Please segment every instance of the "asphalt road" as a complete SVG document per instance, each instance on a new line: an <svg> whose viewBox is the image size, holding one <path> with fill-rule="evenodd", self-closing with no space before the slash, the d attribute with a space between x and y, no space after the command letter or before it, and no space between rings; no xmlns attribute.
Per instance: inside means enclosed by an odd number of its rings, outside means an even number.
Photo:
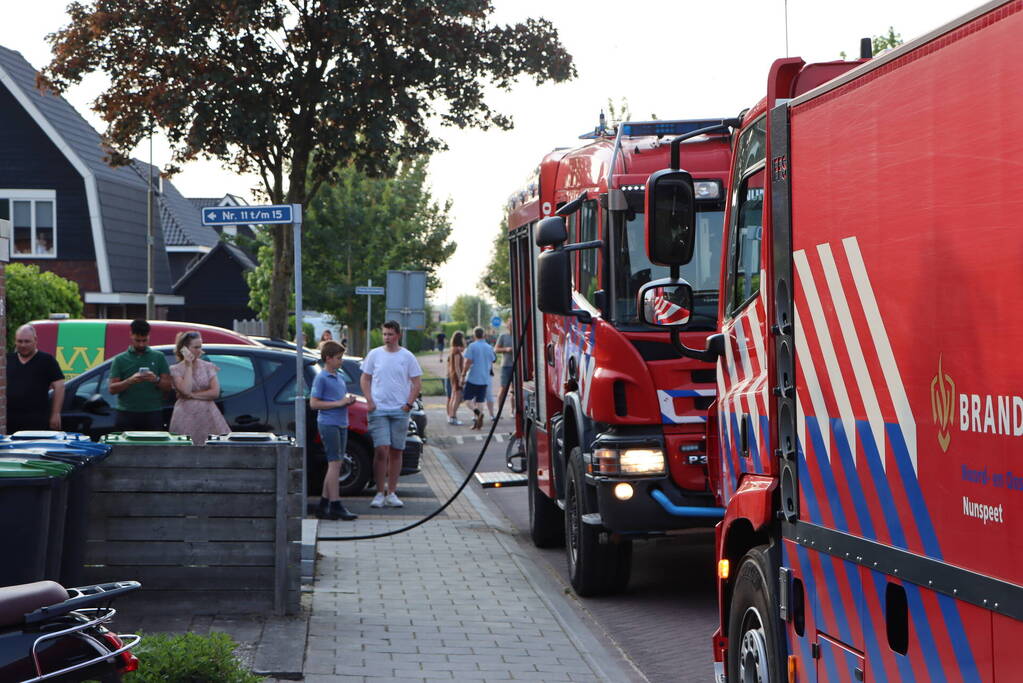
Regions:
<svg viewBox="0 0 1023 683"><path fill-rule="evenodd" d="M696 532L688 536L635 542L632 577L627 591L621 595L576 600L620 647L651 682L684 681L712 681L711 636L717 624L712 532ZM522 487L481 490L474 480L472 486L511 521L540 564L558 577L570 595L564 549L541 550L533 547L528 538L528 527L526 489ZM466 426L456 427L445 425L439 402L428 401L430 444L441 449L467 471L478 455L484 441ZM496 433L502 435L502 441L491 442L479 471L504 471L505 436L512 428L511 420L503 419Z"/></svg>

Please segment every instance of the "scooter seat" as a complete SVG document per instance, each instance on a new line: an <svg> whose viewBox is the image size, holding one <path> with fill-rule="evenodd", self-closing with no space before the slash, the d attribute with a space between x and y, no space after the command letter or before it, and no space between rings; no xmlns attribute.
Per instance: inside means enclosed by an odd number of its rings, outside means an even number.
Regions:
<svg viewBox="0 0 1023 683"><path fill-rule="evenodd" d="M54 581L40 581L31 583L4 587L0 587L0 628L16 625L23 622L26 614L34 611L40 608L61 603L67 600L69 596L65 588Z"/></svg>

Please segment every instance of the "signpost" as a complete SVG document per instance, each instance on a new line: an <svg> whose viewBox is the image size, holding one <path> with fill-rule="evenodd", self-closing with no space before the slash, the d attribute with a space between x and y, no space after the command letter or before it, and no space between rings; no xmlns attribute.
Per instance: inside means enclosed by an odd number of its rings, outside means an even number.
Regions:
<svg viewBox="0 0 1023 683"><path fill-rule="evenodd" d="M426 271L411 271L389 270L387 274L386 318L398 321L404 330L425 330L426 322L425 307Z"/></svg>
<svg viewBox="0 0 1023 683"><path fill-rule="evenodd" d="M307 499L306 468L306 408L304 366L304 347L302 297L301 227L302 219L302 204L286 205L265 205L206 207L201 210L202 225L211 226L250 224L291 224L293 229L296 344L296 378L294 404L296 445L303 453L301 478L303 515Z"/></svg>
<svg viewBox="0 0 1023 683"><path fill-rule="evenodd" d="M355 288L356 295L367 295L367 313L366 336L366 346L363 356L369 355L370 347L371 319L371 308L372 296L385 295L385 287L373 286L371 277L367 282L367 286L360 286Z"/></svg>
<svg viewBox="0 0 1023 683"><path fill-rule="evenodd" d="M500 317L498 316L493 316L491 320L491 325L495 328L499 328L501 325L502 321Z"/></svg>

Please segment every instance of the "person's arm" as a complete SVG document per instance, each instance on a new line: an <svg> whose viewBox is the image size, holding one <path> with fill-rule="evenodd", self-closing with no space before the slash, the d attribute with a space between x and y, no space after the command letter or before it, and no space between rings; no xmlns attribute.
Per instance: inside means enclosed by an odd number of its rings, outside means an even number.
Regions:
<svg viewBox="0 0 1023 683"><path fill-rule="evenodd" d="M367 408L369 412L373 412L375 409L375 403L373 400L371 392L372 386L372 375L365 371L365 368L360 377L360 384L363 394L363 395L367 402Z"/></svg>
<svg viewBox="0 0 1023 683"><path fill-rule="evenodd" d="M65 390L65 383L64 379L59 379L51 382L50 386L53 391L50 417L49 422L50 429L57 430L61 430L61 412L64 400Z"/></svg>
<svg viewBox="0 0 1023 683"><path fill-rule="evenodd" d="M464 385L468 376L471 367L473 363L473 359L468 354L464 354L462 363L461 380L462 384Z"/></svg>
<svg viewBox="0 0 1023 683"><path fill-rule="evenodd" d="M194 398L191 392L193 383L192 370L190 365L186 365L183 373L172 373L173 387L180 397L185 399Z"/></svg>
<svg viewBox="0 0 1023 683"><path fill-rule="evenodd" d="M123 370L115 360L112 366L110 380L109 378L108 388L111 394L119 394L138 383L146 380L141 374L136 373L123 379L120 377Z"/></svg>
<svg viewBox="0 0 1023 683"><path fill-rule="evenodd" d="M421 390L421 376L416 376L411 378L411 392L406 404L402 406L402 411L409 412L413 406L416 399L419 395Z"/></svg>
<svg viewBox="0 0 1023 683"><path fill-rule="evenodd" d="M169 372L169 366L163 354L159 354L159 359L156 364L157 365L156 372L158 377L157 384L158 389L162 392L168 392L174 387Z"/></svg>

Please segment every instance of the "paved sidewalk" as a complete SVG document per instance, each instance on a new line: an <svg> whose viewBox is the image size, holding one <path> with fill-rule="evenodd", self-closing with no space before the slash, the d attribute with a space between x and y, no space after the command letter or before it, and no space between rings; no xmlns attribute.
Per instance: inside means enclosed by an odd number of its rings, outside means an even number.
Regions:
<svg viewBox="0 0 1023 683"><path fill-rule="evenodd" d="M435 519L412 531L383 539L340 542L321 540L329 536L370 534L401 527L417 518L401 517L386 508L365 514L355 522L321 522L304 679L310 683L383 679L394 681L471 681L530 680L553 681L624 681L644 679L607 639L591 630L552 579L536 566L519 545L504 520L468 488L451 507ZM423 461L425 480L442 501L460 484L460 473L442 452L428 445ZM427 431L432 437L448 431L432 421Z"/></svg>

